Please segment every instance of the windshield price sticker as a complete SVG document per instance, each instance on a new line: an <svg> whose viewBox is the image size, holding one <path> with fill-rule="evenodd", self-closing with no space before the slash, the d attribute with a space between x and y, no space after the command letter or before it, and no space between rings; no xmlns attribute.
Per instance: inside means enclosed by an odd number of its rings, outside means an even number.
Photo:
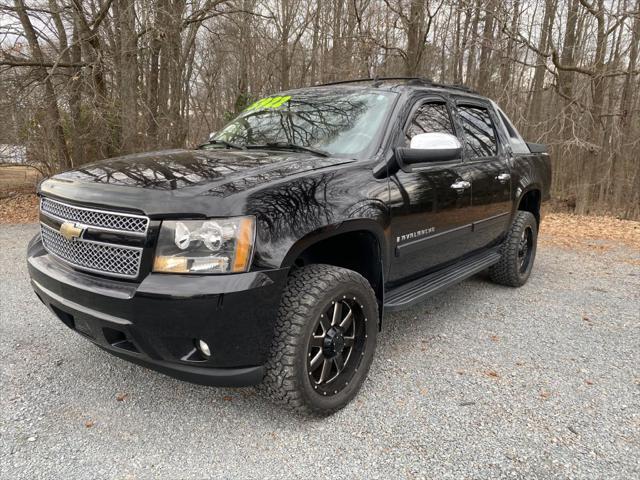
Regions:
<svg viewBox="0 0 640 480"><path fill-rule="evenodd" d="M257 101L252 104L245 109L245 111L255 110L260 109L274 109L280 107L291 100L291 96L278 96L274 97L268 97Z"/></svg>

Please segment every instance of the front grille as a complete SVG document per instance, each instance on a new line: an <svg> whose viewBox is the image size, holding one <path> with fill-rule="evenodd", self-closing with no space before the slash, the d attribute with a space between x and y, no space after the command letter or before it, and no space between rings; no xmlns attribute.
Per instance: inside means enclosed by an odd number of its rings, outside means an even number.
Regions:
<svg viewBox="0 0 640 480"><path fill-rule="evenodd" d="M67 262L82 269L113 275L127 277L137 277L142 257L142 249L138 248L88 241L80 239L71 241L64 238L60 233L46 225L41 224L41 230L43 245L47 251Z"/></svg>
<svg viewBox="0 0 640 480"><path fill-rule="evenodd" d="M146 233L149 221L147 217L136 215L105 211L73 206L46 198L42 198L41 203L41 211L47 215L65 221L74 221L85 225L97 227L103 229L142 234Z"/></svg>
<svg viewBox="0 0 640 480"><path fill-rule="evenodd" d="M144 248L99 241L101 238L116 238L130 236L140 242L140 237L145 236L149 225L149 219L143 216L75 206L43 197L41 201L41 214L43 218L41 229L43 246L49 253L76 268L110 276L135 278L139 275ZM72 223L83 231L78 238L67 239L59 231L58 223ZM85 238L86 231L91 231L91 240ZM114 232L117 236L105 235L101 232Z"/></svg>

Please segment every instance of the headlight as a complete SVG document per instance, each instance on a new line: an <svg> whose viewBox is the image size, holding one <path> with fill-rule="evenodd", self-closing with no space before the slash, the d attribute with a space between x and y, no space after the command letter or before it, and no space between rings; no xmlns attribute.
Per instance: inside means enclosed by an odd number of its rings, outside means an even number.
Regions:
<svg viewBox="0 0 640 480"><path fill-rule="evenodd" d="M213 273L227 273L246 272L249 266L252 254L255 232L255 217L236 217L234 218L175 221L163 221L160 232L153 268L154 272L204 274Z"/></svg>

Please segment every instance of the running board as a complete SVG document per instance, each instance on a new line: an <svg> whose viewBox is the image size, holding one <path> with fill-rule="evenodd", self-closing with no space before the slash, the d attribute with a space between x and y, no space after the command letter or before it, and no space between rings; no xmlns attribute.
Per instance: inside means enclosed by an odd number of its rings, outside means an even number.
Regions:
<svg viewBox="0 0 640 480"><path fill-rule="evenodd" d="M500 260L501 256L495 249L468 258L428 275L386 292L384 307L384 311L394 311L407 308L423 300L429 296L486 269Z"/></svg>

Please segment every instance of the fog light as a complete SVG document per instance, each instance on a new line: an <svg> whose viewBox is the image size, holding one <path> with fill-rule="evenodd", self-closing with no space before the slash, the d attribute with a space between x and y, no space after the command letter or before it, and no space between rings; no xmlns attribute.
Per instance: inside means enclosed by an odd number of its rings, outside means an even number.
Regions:
<svg viewBox="0 0 640 480"><path fill-rule="evenodd" d="M196 344L198 349L205 357L209 357L211 356L211 352L209 347L207 343L202 340L197 340Z"/></svg>

